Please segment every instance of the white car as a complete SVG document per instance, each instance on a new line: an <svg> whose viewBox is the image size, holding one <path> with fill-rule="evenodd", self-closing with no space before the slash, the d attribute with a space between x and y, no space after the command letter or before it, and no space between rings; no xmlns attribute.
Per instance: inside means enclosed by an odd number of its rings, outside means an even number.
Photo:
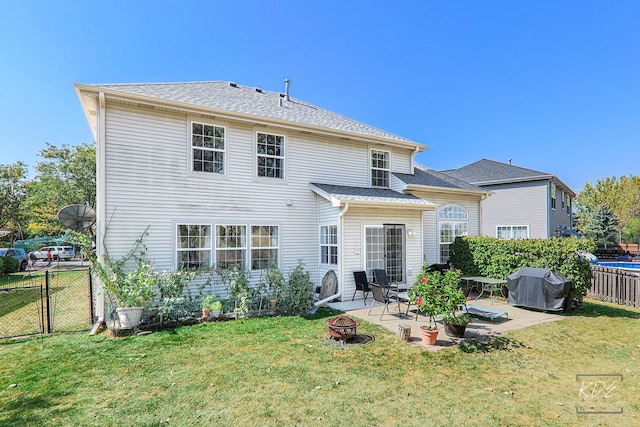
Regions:
<svg viewBox="0 0 640 427"><path fill-rule="evenodd" d="M35 255L38 260L47 260L47 252L51 252L52 258L54 261L61 260L68 260L72 259L75 255L74 249L70 246L51 246L47 247L44 247L39 250L34 252Z"/></svg>

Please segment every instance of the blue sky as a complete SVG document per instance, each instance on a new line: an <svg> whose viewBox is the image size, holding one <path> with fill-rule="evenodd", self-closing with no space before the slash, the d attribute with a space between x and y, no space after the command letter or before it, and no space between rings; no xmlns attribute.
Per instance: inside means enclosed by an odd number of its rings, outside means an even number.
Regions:
<svg viewBox="0 0 640 427"><path fill-rule="evenodd" d="M0 7L0 164L24 161L32 170L45 143L73 145L93 140L72 83L100 83L226 80L274 91L284 91L284 77L291 77L291 96L430 146L417 160L435 169L455 168L486 158L555 174L578 193L586 183L608 176L637 175L640 120L640 2L634 1L257 1L57 1L7 0Z"/></svg>

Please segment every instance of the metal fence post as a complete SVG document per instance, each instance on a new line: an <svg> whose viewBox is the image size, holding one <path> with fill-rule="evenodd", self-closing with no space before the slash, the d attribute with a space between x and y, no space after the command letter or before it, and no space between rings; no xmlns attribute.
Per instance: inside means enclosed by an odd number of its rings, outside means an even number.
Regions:
<svg viewBox="0 0 640 427"><path fill-rule="evenodd" d="M93 297L93 293L92 274L90 266L87 271L88 277L88 284L89 290L88 288L89 304L89 322L90 324L94 322L94 317L95 315L94 310Z"/></svg>
<svg viewBox="0 0 640 427"><path fill-rule="evenodd" d="M47 325L46 329L48 334L52 333L51 323L50 304L50 277L49 270L45 270L45 288L46 318L46 325Z"/></svg>

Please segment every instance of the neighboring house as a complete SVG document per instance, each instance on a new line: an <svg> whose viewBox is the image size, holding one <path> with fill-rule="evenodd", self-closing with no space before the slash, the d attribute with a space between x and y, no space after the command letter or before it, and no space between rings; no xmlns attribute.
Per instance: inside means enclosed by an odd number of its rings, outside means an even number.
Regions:
<svg viewBox="0 0 640 427"><path fill-rule="evenodd" d="M442 171L442 173L477 186L492 192L494 194L482 202L481 227L481 234L504 239L533 238L544 238L572 234L572 206L575 192L555 175L490 160L483 159L460 168Z"/></svg>
<svg viewBox="0 0 640 427"><path fill-rule="evenodd" d="M279 93L227 82L186 83L74 85L96 140L97 164L97 252L118 259L127 254L146 228L146 255L159 270L177 270L190 267L226 267L239 263L251 271L253 280L258 280L270 260L276 262L286 275L301 258L317 284L328 270L334 270L338 278L338 298L351 298L355 287L352 271L385 268L392 282L411 283L424 262L438 263L455 233L478 234L480 199L488 192L415 165L414 158L425 146Z"/></svg>

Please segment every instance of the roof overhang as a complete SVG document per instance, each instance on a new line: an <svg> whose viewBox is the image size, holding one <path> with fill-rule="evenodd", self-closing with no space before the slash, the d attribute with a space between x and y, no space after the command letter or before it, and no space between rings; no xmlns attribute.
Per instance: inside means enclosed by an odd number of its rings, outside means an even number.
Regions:
<svg viewBox="0 0 640 427"><path fill-rule="evenodd" d="M311 185L311 189L317 194L330 202L335 207L340 207L348 204L352 207L359 206L370 208L391 208L412 209L424 211L427 210L434 210L439 206L424 199L413 199L385 197L363 196L356 195L329 193L313 185Z"/></svg>
<svg viewBox="0 0 640 427"><path fill-rule="evenodd" d="M554 181L561 187L565 190L570 193L571 197L575 197L576 193L567 185L559 178L555 175L551 174L546 174L544 175L539 175L527 177L518 178L514 178L494 180L472 182L473 185L480 186L500 185L505 184L512 184L525 182L546 181Z"/></svg>
<svg viewBox="0 0 640 427"><path fill-rule="evenodd" d="M378 143L382 145L388 145L415 150L416 154L425 150L428 146L414 142L397 140L371 135L363 135L356 133L306 124L219 109L174 101L161 99L154 97L125 93L96 86L73 83L95 137L96 133L96 104L99 93L102 93L111 100L130 102L153 108L159 106L179 112L190 114L208 114L217 118L237 121L266 126L273 126L290 130L311 132L317 134L366 143Z"/></svg>
<svg viewBox="0 0 640 427"><path fill-rule="evenodd" d="M457 188L452 188L436 186L432 186L413 184L408 184L403 192L411 194L415 192L419 193L422 192L426 192L431 194L448 195L454 194L457 195L463 195L477 197L482 198L487 197L495 193L487 190L478 191L480 190L473 190Z"/></svg>

